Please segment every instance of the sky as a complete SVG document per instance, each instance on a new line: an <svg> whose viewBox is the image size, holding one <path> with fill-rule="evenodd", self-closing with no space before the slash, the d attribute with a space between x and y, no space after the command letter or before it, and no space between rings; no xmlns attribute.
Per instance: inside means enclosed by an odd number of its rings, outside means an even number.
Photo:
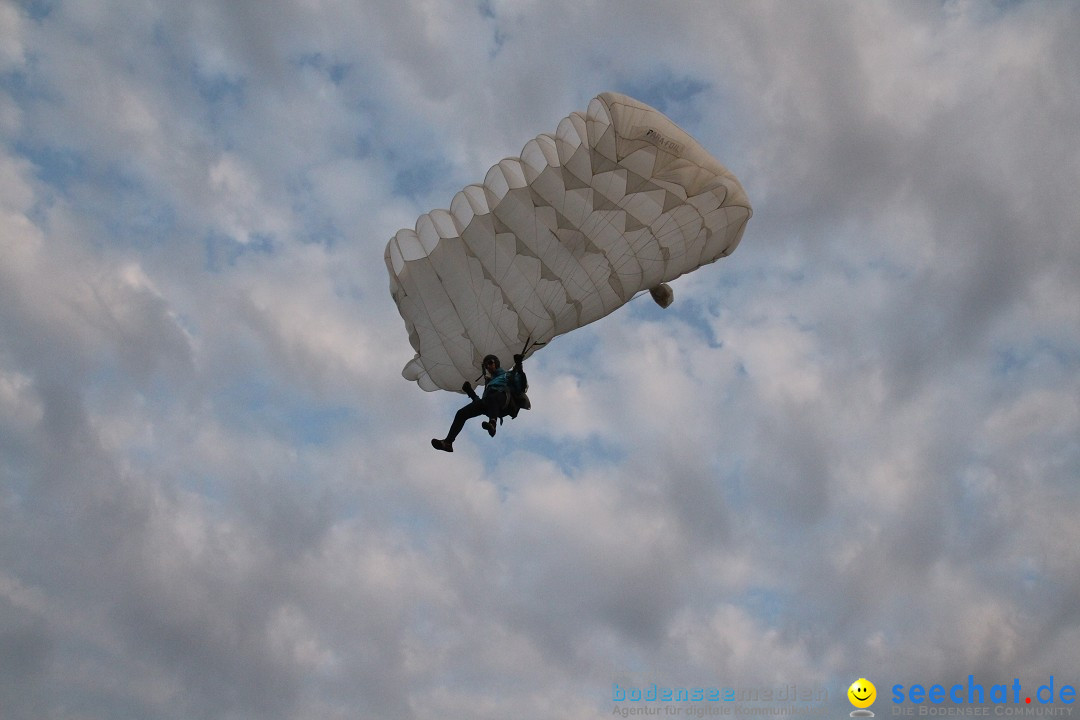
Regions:
<svg viewBox="0 0 1080 720"><path fill-rule="evenodd" d="M1080 684L1080 203L1080 5L1068 2L748 2L329 0L0 0L0 717L9 720L601 718L645 706L684 717L732 705L619 701L618 688L809 689L817 717L845 717L848 685L860 677L876 683L878 716L896 711L892 687L960 683ZM755 212L734 255L673 282L677 302L664 312L645 299L549 344L529 360L532 407L490 439L474 420L448 454L433 451L463 396L424 392L399 374L413 352L389 292L383 250L391 235L433 209L604 90L629 94L666 112L741 179ZM740 713L788 706L775 696Z"/></svg>

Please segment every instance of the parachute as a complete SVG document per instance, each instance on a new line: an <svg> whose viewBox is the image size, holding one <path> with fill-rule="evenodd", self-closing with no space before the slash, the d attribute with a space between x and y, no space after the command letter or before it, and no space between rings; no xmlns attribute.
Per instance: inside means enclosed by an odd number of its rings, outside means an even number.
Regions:
<svg viewBox="0 0 1080 720"><path fill-rule="evenodd" d="M384 257L390 277L390 292L405 323L415 355L401 373L425 390L460 391L463 382L475 380L482 357L492 353L506 361L516 353L528 354L555 337L602 318L647 289L664 308L674 299L669 281L730 254L739 243L752 212L747 195L735 176L661 112L629 97L609 92L592 99L585 114L576 111L561 121L555 134L543 134L525 144L520 156L503 160L489 170L482 184L471 184L455 195L448 210L439 208L419 216L414 229L400 229L387 244Z"/></svg>

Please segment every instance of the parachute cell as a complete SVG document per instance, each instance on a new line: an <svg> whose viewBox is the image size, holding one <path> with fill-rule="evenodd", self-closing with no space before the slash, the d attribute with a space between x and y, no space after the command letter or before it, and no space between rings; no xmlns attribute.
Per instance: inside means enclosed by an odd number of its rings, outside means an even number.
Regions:
<svg viewBox="0 0 1080 720"><path fill-rule="evenodd" d="M413 229L402 229L386 244L385 261L390 277L390 288L416 354L401 373L424 389L459 391L465 380L474 380L483 357L492 353L507 361L530 340L537 345L601 318L647 289L664 308L674 299L667 282L733 252L753 211L738 180L685 132L657 110L624 95L604 93L592 100L586 113L574 112L560 123L554 135L541 135L525 145L520 157L504 159L489 170L482 184L467 186L453 198L449 210L434 210L419 217Z"/></svg>

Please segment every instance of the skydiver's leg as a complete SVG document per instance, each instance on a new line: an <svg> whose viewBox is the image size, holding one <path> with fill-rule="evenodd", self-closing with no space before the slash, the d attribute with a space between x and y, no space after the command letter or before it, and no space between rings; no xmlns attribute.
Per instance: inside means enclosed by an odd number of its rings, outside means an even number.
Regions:
<svg viewBox="0 0 1080 720"><path fill-rule="evenodd" d="M486 394L482 399L484 406L484 413L490 418L494 419L500 416L505 407L507 396L505 392L500 390L495 390Z"/></svg>
<svg viewBox="0 0 1080 720"><path fill-rule="evenodd" d="M463 428L467 420L483 415L487 413L487 406L482 398L481 400L474 400L457 411L449 431L445 439L452 443L456 438Z"/></svg>
<svg viewBox="0 0 1080 720"><path fill-rule="evenodd" d="M485 394L482 399L484 406L484 413L489 419L482 424L482 426L492 438L496 433L496 419L502 415L505 408L507 397L506 393L502 391L492 391Z"/></svg>

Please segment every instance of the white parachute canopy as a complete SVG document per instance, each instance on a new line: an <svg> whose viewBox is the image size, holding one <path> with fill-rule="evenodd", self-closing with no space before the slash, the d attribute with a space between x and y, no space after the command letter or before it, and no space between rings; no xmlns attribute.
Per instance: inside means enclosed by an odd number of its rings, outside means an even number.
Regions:
<svg viewBox="0 0 1080 720"><path fill-rule="evenodd" d="M505 365L531 341L539 344L601 318L647 289L665 308L674 297L665 283L733 252L753 211L737 178L662 113L634 99L614 93L604 93L592 100L585 115L576 111L562 121L554 135L544 134L526 144L519 157L504 159L490 169L482 184L470 185L455 195L449 210L437 209L419 216L414 229L401 229L384 250L392 294L416 352L401 374L425 390L460 391L463 382L476 380L483 356L494 353Z"/></svg>

